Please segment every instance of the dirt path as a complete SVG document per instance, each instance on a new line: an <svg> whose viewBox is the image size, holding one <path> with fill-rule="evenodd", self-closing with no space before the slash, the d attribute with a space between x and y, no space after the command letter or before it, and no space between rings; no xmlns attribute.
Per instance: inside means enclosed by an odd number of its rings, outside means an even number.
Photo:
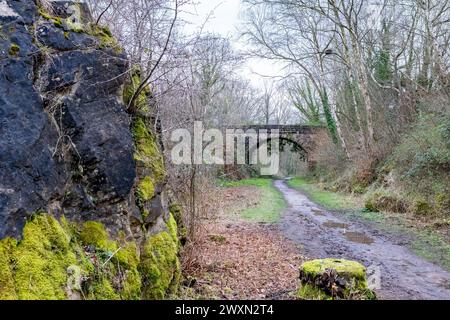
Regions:
<svg viewBox="0 0 450 320"><path fill-rule="evenodd" d="M323 258L327 257L351 259L359 261L371 269L377 270L381 277L381 287L376 290L381 299L450 299L450 273L439 267L426 261L410 252L407 248L395 243L392 238L384 235L361 223L351 221L322 209L299 192L290 188L282 181L276 181L275 185L283 194L288 204L288 208L284 213L279 226L285 236L289 239L303 246L302 252L310 258Z"/></svg>

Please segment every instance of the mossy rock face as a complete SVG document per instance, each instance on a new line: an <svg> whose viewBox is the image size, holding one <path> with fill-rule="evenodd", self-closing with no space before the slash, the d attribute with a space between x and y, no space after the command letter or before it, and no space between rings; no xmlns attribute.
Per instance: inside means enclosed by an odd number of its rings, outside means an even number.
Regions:
<svg viewBox="0 0 450 320"><path fill-rule="evenodd" d="M13 261L13 252L17 245L17 241L10 239L5 239L0 241L0 300L15 300L18 298L13 277L12 265Z"/></svg>
<svg viewBox="0 0 450 320"><path fill-rule="evenodd" d="M138 118L134 120L133 129L133 135L136 147L136 152L134 156L135 160L136 161L145 168L150 170L154 178L153 183L156 184L162 182L166 175L165 170L164 161L160 151L156 136L152 133L146 123L144 118Z"/></svg>
<svg viewBox="0 0 450 320"><path fill-rule="evenodd" d="M17 15L1 31L3 57L8 68L3 69L0 84L7 91L15 92L18 99L9 99L0 109L20 120L25 116L37 128L31 130L20 121L4 128L5 134L0 136L0 145L5 156L14 155L1 173L0 177L8 180L3 210L0 214L0 220L6 222L0 225L0 299L124 299L141 299L143 288L147 294L151 285L155 283L159 294L148 294L143 297L158 297L166 294L163 289L173 290L179 276L177 226L173 217L168 218L167 206L163 199L165 172L163 156L148 106L150 88L146 87L136 101L140 107L136 116L126 112L121 93L129 67L125 55L109 30L94 23L87 10L87 5L80 3L52 2L52 9L39 5L40 1L9 1ZM47 103L57 106L58 110L70 110L71 123L58 123L62 132L68 130L77 136L70 151L78 154L77 160L67 155L63 143L55 146L54 140L56 132L44 107ZM135 217L137 201L133 198L138 192L145 204L144 209L162 224L155 228L153 221L139 225L129 218ZM128 100L141 81L137 73L124 94ZM153 282L147 282L148 276L140 270L160 270L161 279L153 278ZM33 179L35 172L43 173L42 179ZM34 158L34 149L42 151L42 155ZM49 214L40 214L42 208L48 208ZM22 170L32 162L33 170ZM29 141L37 141L29 151ZM145 238L159 231L165 231L150 238ZM60 214L66 215L70 221L66 221ZM14 63L20 56L22 63ZM148 259L150 251L155 259Z"/></svg>
<svg viewBox="0 0 450 320"><path fill-rule="evenodd" d="M179 225L182 221L182 215L183 209L181 205L177 203L174 203L170 205L169 209L170 213L172 213L173 216Z"/></svg>
<svg viewBox="0 0 450 320"><path fill-rule="evenodd" d="M358 262L341 259L321 259L305 262L300 269L300 276L301 286L298 293L299 298L307 300L329 300L336 299L359 300L370 300L375 299L375 294L367 287L366 268Z"/></svg>
<svg viewBox="0 0 450 320"><path fill-rule="evenodd" d="M177 224L171 214L166 224L166 230L149 238L142 249L134 242L128 242L121 238L112 240L106 228L99 222L85 222L80 226L68 223L64 218L59 221L47 214L38 214L25 224L22 241L8 238L0 240L0 300L54 300L75 299L102 300L121 300L162 299L169 293L174 293L177 289L180 276L180 266L178 258L179 246Z"/></svg>
<svg viewBox="0 0 450 320"><path fill-rule="evenodd" d="M152 199L155 194L155 187L151 178L151 177L148 176L143 179L140 182L138 186L138 196L140 200L144 201L148 201Z"/></svg>
<svg viewBox="0 0 450 320"><path fill-rule="evenodd" d="M89 35L95 37L99 40L98 48L103 49L109 48L113 49L118 53L122 53L122 49L118 42L107 27L99 26L93 22L92 17L86 4L76 3L66 6L55 3L53 6L53 12L49 12L45 8L41 6L38 11L41 17L50 22L56 27L64 30L64 34L65 38L69 39L69 31L75 33Z"/></svg>
<svg viewBox="0 0 450 320"><path fill-rule="evenodd" d="M132 71L130 71L130 77L126 82L124 87L123 98L125 105L128 106L133 96L137 90L140 85L142 80L141 77L141 72L139 67L134 67ZM146 86L136 98L134 102L135 111L136 110L143 114L148 114L150 111L149 104L149 100L151 93L149 86Z"/></svg>
<svg viewBox="0 0 450 320"><path fill-rule="evenodd" d="M180 263L178 257L179 243L177 233L177 226L175 221L171 214L167 227L168 231L164 231L149 238L143 249L139 270L143 276L143 298L152 300L155 299L163 299L172 293L177 291L181 275Z"/></svg>
<svg viewBox="0 0 450 320"><path fill-rule="evenodd" d="M20 52L20 48L17 44L13 43L12 43L8 52L10 56L14 56L14 57L18 56Z"/></svg>
<svg viewBox="0 0 450 320"><path fill-rule="evenodd" d="M88 221L83 224L81 233L80 234L80 239L84 245L91 245L95 247L104 249L108 247L108 234L105 228L101 223L92 221Z"/></svg>
<svg viewBox="0 0 450 320"><path fill-rule="evenodd" d="M23 233L23 239L19 242L7 238L0 242L0 287L0 299L38 300L53 300L66 298L66 288L68 276L67 269L73 265L80 265L75 249L71 245L71 238L69 234L58 221L48 215L38 215L26 224Z"/></svg>

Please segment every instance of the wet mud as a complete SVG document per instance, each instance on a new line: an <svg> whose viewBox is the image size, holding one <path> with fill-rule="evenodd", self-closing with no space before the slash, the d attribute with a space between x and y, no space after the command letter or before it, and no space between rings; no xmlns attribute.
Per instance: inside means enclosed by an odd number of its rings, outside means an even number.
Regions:
<svg viewBox="0 0 450 320"><path fill-rule="evenodd" d="M397 242L392 235L384 235L370 226L359 222L350 221L340 215L323 209L318 205L309 200L305 195L287 186L284 181L276 181L275 185L285 197L288 207L283 214L278 226L286 237L300 245L302 252L312 259L321 258L344 258L358 261L368 267L369 285L374 288L379 298L395 300L400 299L429 299L446 300L450 299L450 273L442 268L427 261L411 252L408 248L402 245L401 235Z"/></svg>

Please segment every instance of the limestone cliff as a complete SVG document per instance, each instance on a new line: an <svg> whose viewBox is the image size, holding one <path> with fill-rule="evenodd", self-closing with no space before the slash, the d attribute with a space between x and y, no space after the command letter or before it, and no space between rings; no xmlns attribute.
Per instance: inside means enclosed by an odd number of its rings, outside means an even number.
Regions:
<svg viewBox="0 0 450 320"><path fill-rule="evenodd" d="M163 298L176 284L179 271L176 223L170 213L164 195L164 164L157 138L151 128L151 113L147 105L146 91L139 100L138 114L131 115L126 112L125 103L139 76L139 71L131 72L125 54L107 28L95 25L86 6L79 3L58 1L50 8L39 1L25 0L0 0L0 240L0 299L62 299L66 298L105 299Z"/></svg>

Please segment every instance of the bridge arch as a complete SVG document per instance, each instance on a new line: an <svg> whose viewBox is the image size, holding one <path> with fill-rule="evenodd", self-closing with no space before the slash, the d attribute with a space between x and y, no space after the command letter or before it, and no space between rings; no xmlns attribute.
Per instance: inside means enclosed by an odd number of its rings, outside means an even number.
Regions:
<svg viewBox="0 0 450 320"><path fill-rule="evenodd" d="M286 150L286 148L290 147L292 152L294 152L298 154L302 161L308 161L308 151L298 142L290 137L283 136L279 136L281 137L275 138L280 141L279 142L280 152L282 152ZM272 138L268 138L268 139L260 141L258 146L255 146L257 150L261 145L268 144L269 148L271 146ZM253 149L249 150L249 154L250 153L255 151L255 149Z"/></svg>
<svg viewBox="0 0 450 320"><path fill-rule="evenodd" d="M289 143L312 167L316 162L318 152L317 151L321 144L331 141L326 126L295 125L248 125L246 126L240 126L228 127L228 129L240 130L244 132L251 131L255 131L258 136L258 140L260 140L260 134L264 133L268 133L268 138L262 141L262 143L267 142L271 139L270 134L273 133L278 133L278 137L280 144L281 151ZM255 150L253 149L249 150L249 154ZM261 147L261 141L257 147Z"/></svg>

